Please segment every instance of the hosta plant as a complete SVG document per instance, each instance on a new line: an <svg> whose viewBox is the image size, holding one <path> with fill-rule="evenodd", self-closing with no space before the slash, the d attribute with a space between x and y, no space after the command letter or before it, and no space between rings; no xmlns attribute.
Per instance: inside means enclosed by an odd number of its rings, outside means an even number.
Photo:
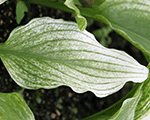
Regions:
<svg viewBox="0 0 150 120"><path fill-rule="evenodd" d="M120 90L125 84L126 82L131 81L137 83L130 93L117 103L111 106L107 109L101 112L84 119L87 120L116 119L121 120L125 119L129 120L136 119L147 119L150 114L150 78L149 73L150 65L146 66L139 64L136 60L126 53L118 50L105 48L98 42L92 34L85 30L87 22L84 16L88 17L104 22L121 35L141 50L146 57L148 62L150 59L150 47L149 32L150 28L149 23L149 15L150 1L134 0L118 0L114 1L110 0L97 0L88 2L91 7L85 8L79 6L80 1L76 0L57 1L53 0L40 2L40 0L30 0L29 3L40 4L56 8L73 13L77 22L78 23L65 21L61 19L54 19L49 17L35 18L25 25L14 29L5 43L0 43L0 57L13 80L20 86L27 89L51 88L55 88L59 86L64 85L71 87L75 92L80 93L91 91L98 97L105 97ZM25 103L19 93L0 93L0 119L34 119L34 115ZM78 8L74 3L79 4Z"/></svg>

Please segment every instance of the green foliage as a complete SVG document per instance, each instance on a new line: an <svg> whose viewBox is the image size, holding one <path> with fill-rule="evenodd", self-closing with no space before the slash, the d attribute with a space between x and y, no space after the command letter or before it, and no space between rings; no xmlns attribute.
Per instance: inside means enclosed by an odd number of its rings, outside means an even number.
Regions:
<svg viewBox="0 0 150 120"><path fill-rule="evenodd" d="M16 18L18 25L20 23L23 18L25 14L23 13L28 12L28 9L24 1L18 1L16 7Z"/></svg>
<svg viewBox="0 0 150 120"><path fill-rule="evenodd" d="M34 120L34 116L33 114L25 102L22 97L19 93L0 93L0 120Z"/></svg>
<svg viewBox="0 0 150 120"><path fill-rule="evenodd" d="M121 89L126 82L131 81L141 83L136 85L130 93L121 100L107 109L85 119L86 120L95 120L108 119L119 120L123 119L132 120L147 119L150 114L150 73L149 75L150 65L148 65L148 69L140 64L130 56L121 51L106 48L99 44L94 37L94 36L85 30L87 23L85 17L104 22L134 45L141 50L149 62L150 60L150 37L149 33L150 29L149 23L150 1L136 0L114 0L116 1L108 0L93 0L88 7L83 8L79 0L67 0L62 2L58 2L55 0L44 1L38 0L28 0L29 3L45 5L51 7L73 13L78 24L71 22L66 22L62 20L57 20L46 17L44 18L39 18L31 20L28 24L13 30L6 42L0 44L0 57L14 81L15 80L17 84L23 87L32 89L45 88L54 88L63 85L67 85L77 92L84 92L89 90L96 94L99 97L104 97L113 93ZM21 113L26 117L34 118L32 113L22 99L17 93L5 94L0 92L0 117L5 120L7 116L5 113L6 111L15 117L21 116ZM17 16L17 21L19 24L27 9L25 4L23 1L19 1L16 8ZM94 34L102 38L102 36L108 37L108 33L112 30L108 29L102 34L103 31L95 31ZM76 108L72 110L75 113L79 111ZM1 0L0 3L1 4L7 0ZM37 97L37 101L40 102L40 97ZM16 115L16 111L21 111ZM24 6L23 10L20 6ZM17 11L21 8L21 12ZM19 103L18 106L14 103ZM25 112L21 109L24 108ZM11 109L15 106L15 109ZM78 7L74 5L78 5Z"/></svg>
<svg viewBox="0 0 150 120"><path fill-rule="evenodd" d="M108 34L113 30L108 26L106 27L104 27L100 29L98 29L94 31L93 32L94 36L99 39L100 39L100 42L103 46L108 47L108 44L112 43L111 42L111 36L110 38Z"/></svg>

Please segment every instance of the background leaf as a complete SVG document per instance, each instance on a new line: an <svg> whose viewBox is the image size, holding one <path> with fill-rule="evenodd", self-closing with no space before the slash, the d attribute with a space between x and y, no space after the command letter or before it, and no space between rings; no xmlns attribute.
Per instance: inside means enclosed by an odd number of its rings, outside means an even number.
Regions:
<svg viewBox="0 0 150 120"><path fill-rule="evenodd" d="M103 46L108 47L108 44L112 43L111 42L111 37L109 37L109 33L113 31L112 30L108 25L107 27L105 27L98 29L94 30L93 33L96 38L100 39L101 46L102 44Z"/></svg>
<svg viewBox="0 0 150 120"><path fill-rule="evenodd" d="M71 87L75 91L80 93L87 91L91 91L99 97L104 97L113 93L117 91L122 88L125 83L129 81L138 82L143 82L148 76L148 69L144 66L141 65L135 60L124 52L112 49L105 48L97 42L93 35L85 31L80 31L76 23L70 22L66 22L62 20L57 20L46 17L34 19L24 26L16 28L17 29L13 30L8 39L4 44L2 42L0 45L0 56L4 64L11 76L20 86L31 89L46 88L53 88L57 87L61 85L66 85Z"/></svg>
<svg viewBox="0 0 150 120"><path fill-rule="evenodd" d="M80 11L79 10L74 4L73 0L66 0L64 4L68 7L74 11L74 15L80 30L82 31L86 29L87 23L86 19L82 16L80 15Z"/></svg>
<svg viewBox="0 0 150 120"><path fill-rule="evenodd" d="M25 15L25 12L28 12L28 9L24 1L18 1L16 7L16 16L17 20L16 18L18 24L19 24Z"/></svg>
<svg viewBox="0 0 150 120"><path fill-rule="evenodd" d="M140 49L144 53L150 56L150 34L149 35L150 27L150 16L149 18L150 10L150 3L149 1L137 0L117 0L113 1L111 0L107 0L100 5L97 10L97 13L95 13L95 18L96 18L108 24L117 32L129 41L134 45Z"/></svg>
<svg viewBox="0 0 150 120"><path fill-rule="evenodd" d="M22 97L19 93L0 93L0 120L34 120L34 116L33 114L25 102Z"/></svg>

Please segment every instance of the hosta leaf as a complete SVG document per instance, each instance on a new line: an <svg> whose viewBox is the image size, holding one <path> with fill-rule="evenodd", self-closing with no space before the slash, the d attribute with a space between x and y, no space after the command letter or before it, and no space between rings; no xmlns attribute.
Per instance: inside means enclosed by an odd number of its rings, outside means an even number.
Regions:
<svg viewBox="0 0 150 120"><path fill-rule="evenodd" d="M0 5L6 1L8 0L0 0Z"/></svg>
<svg viewBox="0 0 150 120"><path fill-rule="evenodd" d="M16 7L16 18L18 25L20 23L23 18L25 14L25 12L28 12L28 9L24 1L18 1Z"/></svg>
<svg viewBox="0 0 150 120"><path fill-rule="evenodd" d="M150 35L149 33L150 29L150 19L149 15L150 9L150 2L145 0L100 0L91 0L91 6L94 8L86 8L78 7L78 8L80 11L81 15L91 18L95 19L96 20L101 21L107 24L113 29L129 41L135 46L139 48L144 54L148 60L149 62L150 60L150 49L149 44L150 46L150 39L149 41ZM64 7L63 4L58 4L55 6L54 4L58 3L57 2L52 4L45 4L45 2L41 2L43 3L33 0L29 0L32 1L31 3L44 5L69 12L71 12L71 11ZM72 10L74 9L73 7Z"/></svg>
<svg viewBox="0 0 150 120"><path fill-rule="evenodd" d="M107 24L108 24L115 30L128 40L134 45L140 49L146 54L149 56L150 56L150 34L149 35L150 27L150 16L149 18L150 10L150 1L144 0L108 0L104 2L98 7L97 12L94 17L100 20L101 20Z"/></svg>
<svg viewBox="0 0 150 120"><path fill-rule="evenodd" d="M85 30L86 26L87 26L87 22L85 18L84 17L80 15L80 12L78 8L74 5L74 1L72 0L66 0L64 4L68 7L74 11L74 15L77 22L80 30L82 31Z"/></svg>
<svg viewBox="0 0 150 120"><path fill-rule="evenodd" d="M19 27L12 31L8 39L4 44L0 43L0 56L4 64L11 76L20 86L31 89L46 88L54 88L61 85L66 85L71 87L75 91L80 93L87 91L91 91L99 97L103 97L111 94L117 91L122 88L125 83L129 81L138 82L143 82L148 76L148 69L144 66L141 65L135 60L124 52L112 49L105 48L97 42L93 35L86 31L80 31L76 23L70 22L66 22L62 20L57 20L46 17L31 20L26 26Z"/></svg>
<svg viewBox="0 0 150 120"><path fill-rule="evenodd" d="M142 120L140 119L147 120L150 118L150 73L148 77L148 78L143 84L142 91L143 93L141 98L137 106L135 114L135 119ZM148 67L150 71L150 63L148 66Z"/></svg>
<svg viewBox="0 0 150 120"><path fill-rule="evenodd" d="M33 114L23 99L19 93L0 93L0 120L34 120L34 116Z"/></svg>

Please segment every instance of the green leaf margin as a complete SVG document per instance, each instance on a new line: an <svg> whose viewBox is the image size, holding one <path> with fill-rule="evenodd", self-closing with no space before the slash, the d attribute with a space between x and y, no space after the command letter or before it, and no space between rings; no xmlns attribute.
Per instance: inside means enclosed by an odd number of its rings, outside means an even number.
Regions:
<svg viewBox="0 0 150 120"><path fill-rule="evenodd" d="M78 8L74 5L74 1L72 0L66 0L64 4L68 7L74 11L75 12L73 12L78 25L80 30L82 31L86 29L87 24L87 20L82 16L81 17L80 12Z"/></svg>

